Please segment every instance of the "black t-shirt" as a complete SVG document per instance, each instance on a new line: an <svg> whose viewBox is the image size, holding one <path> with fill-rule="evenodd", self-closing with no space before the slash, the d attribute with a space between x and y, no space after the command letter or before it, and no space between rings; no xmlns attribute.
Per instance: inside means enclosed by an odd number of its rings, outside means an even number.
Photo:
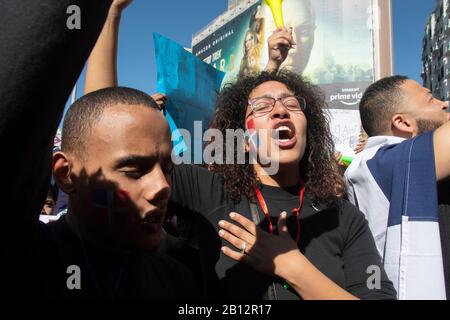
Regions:
<svg viewBox="0 0 450 320"><path fill-rule="evenodd" d="M82 242L69 227L64 216L58 220L47 225L39 223L38 232L25 252L19 257L20 267L14 274L10 274L11 286L14 290L8 294L16 294L22 297L65 300L88 300L141 299L161 300L180 299L195 299L199 295L190 271L182 264L164 254L157 253L117 255L97 248L86 242ZM76 281L74 277L79 275L81 288L74 288ZM74 271L71 266L75 266L80 271Z"/></svg>
<svg viewBox="0 0 450 320"><path fill-rule="evenodd" d="M234 299L266 299L270 298L285 299L300 299L291 289L284 289L281 281L257 272L247 265L234 261L220 252L221 246L229 244L218 236L218 221L223 220L231 221L228 215L232 212L237 212L252 220L250 202L245 198L236 203L228 198L223 186L223 181L220 175L210 172L203 168L191 165L180 165L175 167L172 180L172 190L171 201L177 204L191 214L180 219L183 225L191 225L191 229L187 232L196 242L203 259L202 264L215 269L216 279L211 275L213 285L206 285L206 295L213 297L221 296ZM300 251L324 274L342 288L362 299L395 299L396 292L385 273L371 234L363 214L346 200L338 208L328 207L313 203L306 193L300 214L300 224L301 228L299 246ZM281 211L290 212L299 205L299 187L285 189L267 186L262 186L261 191L267 204L274 227ZM367 285L369 266L378 266L381 271L381 288L370 290ZM289 214L287 224L291 235L295 238L297 225L295 216ZM259 205L257 205L259 215L260 225L264 230L268 230L268 223ZM275 294L269 295L269 290L275 283ZM178 214L182 215L183 211L178 209Z"/></svg>

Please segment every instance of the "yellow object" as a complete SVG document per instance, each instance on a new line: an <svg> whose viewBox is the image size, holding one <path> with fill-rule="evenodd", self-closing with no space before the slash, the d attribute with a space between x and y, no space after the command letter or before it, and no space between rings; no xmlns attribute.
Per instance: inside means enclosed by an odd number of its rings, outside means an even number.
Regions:
<svg viewBox="0 0 450 320"><path fill-rule="evenodd" d="M275 23L276 27L285 27L284 22L282 10L282 1L284 0L264 0L265 3L270 7Z"/></svg>

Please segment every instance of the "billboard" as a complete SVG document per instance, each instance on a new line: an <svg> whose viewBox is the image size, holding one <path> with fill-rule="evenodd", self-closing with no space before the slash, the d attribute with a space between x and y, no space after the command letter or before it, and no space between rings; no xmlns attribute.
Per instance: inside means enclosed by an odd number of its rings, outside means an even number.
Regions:
<svg viewBox="0 0 450 320"><path fill-rule="evenodd" d="M375 0L284 0L282 4L285 26L293 28L293 35L297 45L291 50L283 66L303 75L315 84L319 85L325 94L331 117L331 128L337 149L346 154L352 154L360 131L360 124L358 108L360 100L365 90L375 79L377 72L375 64L376 58L375 24L374 13L378 12L378 7L374 7ZM226 73L224 83L232 82L240 76L257 73L263 70L268 60L267 39L276 28L269 8L260 0L214 31L193 45L192 53L201 59Z"/></svg>

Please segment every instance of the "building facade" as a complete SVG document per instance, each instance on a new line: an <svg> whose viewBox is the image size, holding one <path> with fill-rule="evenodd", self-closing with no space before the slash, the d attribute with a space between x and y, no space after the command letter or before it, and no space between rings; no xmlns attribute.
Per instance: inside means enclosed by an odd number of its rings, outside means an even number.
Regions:
<svg viewBox="0 0 450 320"><path fill-rule="evenodd" d="M428 18L425 28L425 35L423 39L423 47L422 62L423 64L421 77L422 77L424 86L430 89L435 97L442 100L448 101L450 97L450 0L437 0L435 9Z"/></svg>

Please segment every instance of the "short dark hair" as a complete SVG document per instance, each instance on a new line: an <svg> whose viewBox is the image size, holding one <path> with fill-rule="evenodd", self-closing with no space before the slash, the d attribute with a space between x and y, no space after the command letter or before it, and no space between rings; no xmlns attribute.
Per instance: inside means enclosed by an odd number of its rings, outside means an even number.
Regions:
<svg viewBox="0 0 450 320"><path fill-rule="evenodd" d="M157 103L147 94L141 91L135 89L123 87L110 87L92 92L78 99L68 110L64 120L63 126L61 148L62 152L73 152L82 158L85 150L85 142L95 124L100 120L105 108L121 104L133 106L139 105L159 110Z"/></svg>
<svg viewBox="0 0 450 320"><path fill-rule="evenodd" d="M395 114L404 97L400 87L409 78L405 76L398 75L394 76L386 77L377 81L368 87L362 98L359 106L362 125L368 136L374 136L383 134L387 129L389 125L391 117Z"/></svg>

